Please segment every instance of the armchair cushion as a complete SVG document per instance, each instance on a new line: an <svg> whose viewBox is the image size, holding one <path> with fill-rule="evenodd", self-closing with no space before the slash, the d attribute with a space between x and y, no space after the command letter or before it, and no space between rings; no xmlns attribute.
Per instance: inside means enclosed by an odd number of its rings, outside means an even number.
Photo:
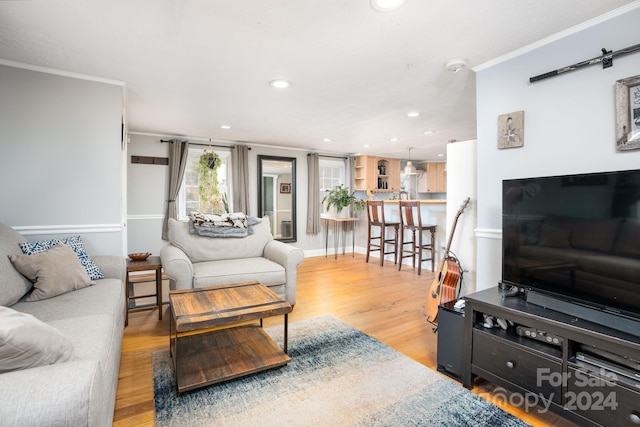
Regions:
<svg viewBox="0 0 640 427"><path fill-rule="evenodd" d="M270 231L269 223L264 220L254 226L254 232L250 237L235 239L228 239L205 237L189 233L189 223L173 219L169 219L169 240L172 245L181 249L193 263L215 260L261 257L265 246L272 238Z"/></svg>
<svg viewBox="0 0 640 427"><path fill-rule="evenodd" d="M254 258L234 259L228 260L201 262L194 265L193 287L196 288L234 283L253 281L259 278L259 282L266 286L278 285L286 282L286 276L284 267L265 258L259 257Z"/></svg>

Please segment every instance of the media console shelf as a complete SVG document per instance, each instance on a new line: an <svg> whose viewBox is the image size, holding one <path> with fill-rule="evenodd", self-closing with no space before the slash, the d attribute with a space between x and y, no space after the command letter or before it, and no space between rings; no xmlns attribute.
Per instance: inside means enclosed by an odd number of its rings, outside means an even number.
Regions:
<svg viewBox="0 0 640 427"><path fill-rule="evenodd" d="M524 297L503 298L503 291L496 287L466 296L462 383L467 388L471 389L477 376L520 395L522 404L533 401L581 425L624 426L640 426L640 337L526 302ZM485 323L494 324L488 328ZM486 322L487 315L492 317Z"/></svg>

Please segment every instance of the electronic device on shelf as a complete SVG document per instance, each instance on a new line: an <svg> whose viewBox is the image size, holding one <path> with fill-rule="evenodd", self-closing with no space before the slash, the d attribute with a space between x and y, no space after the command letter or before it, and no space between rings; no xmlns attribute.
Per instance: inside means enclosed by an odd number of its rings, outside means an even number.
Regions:
<svg viewBox="0 0 640 427"><path fill-rule="evenodd" d="M588 358L593 357L599 360L608 360L618 365L621 365L635 372L640 373L640 361L639 361L627 356L622 356L601 348L599 348L584 344L577 344L578 354L582 354L582 360L588 360ZM640 379L640 375L636 378Z"/></svg>
<svg viewBox="0 0 640 427"><path fill-rule="evenodd" d="M562 337L560 337L542 330L521 325L516 326L516 332L518 336L529 338L539 341L558 346L561 346L563 341Z"/></svg>
<svg viewBox="0 0 640 427"><path fill-rule="evenodd" d="M574 360L572 361L575 363L581 368L595 375L602 376L615 382L622 382L640 391L640 372L633 370L628 367L619 365L588 354L577 352Z"/></svg>

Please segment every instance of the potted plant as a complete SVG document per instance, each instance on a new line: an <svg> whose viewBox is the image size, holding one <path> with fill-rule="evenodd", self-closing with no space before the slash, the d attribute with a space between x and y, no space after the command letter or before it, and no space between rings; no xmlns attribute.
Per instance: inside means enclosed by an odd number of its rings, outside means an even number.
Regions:
<svg viewBox="0 0 640 427"><path fill-rule="evenodd" d="M365 201L355 197L355 192L349 192L349 188L341 184L330 190L326 190L326 194L321 203L326 204L327 210L334 209L339 216L343 209L352 205L354 215L356 214L365 207Z"/></svg>

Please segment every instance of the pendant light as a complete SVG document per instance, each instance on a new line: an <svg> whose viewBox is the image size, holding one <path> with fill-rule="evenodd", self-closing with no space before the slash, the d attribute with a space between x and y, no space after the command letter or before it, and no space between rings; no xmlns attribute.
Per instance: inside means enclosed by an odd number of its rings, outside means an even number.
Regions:
<svg viewBox="0 0 640 427"><path fill-rule="evenodd" d="M416 169L411 160L411 151L413 147L408 147L409 153L409 160L408 160L404 169L404 174L407 175L416 175L417 173Z"/></svg>

